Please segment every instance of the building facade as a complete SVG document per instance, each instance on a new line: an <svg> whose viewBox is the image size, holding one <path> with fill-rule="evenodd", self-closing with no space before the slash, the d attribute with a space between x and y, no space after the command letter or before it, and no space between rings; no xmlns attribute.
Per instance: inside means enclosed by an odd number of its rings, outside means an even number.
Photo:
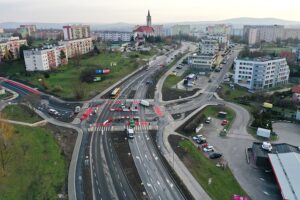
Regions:
<svg viewBox="0 0 300 200"><path fill-rule="evenodd" d="M89 38L90 36L90 26L88 25L66 25L68 26L63 26L63 30L64 38L65 41L69 40L73 40L85 38Z"/></svg>
<svg viewBox="0 0 300 200"><path fill-rule="evenodd" d="M281 39L285 40L290 39L300 39L300 29L298 28L299 29L293 28L286 28L284 29L283 38Z"/></svg>
<svg viewBox="0 0 300 200"><path fill-rule="evenodd" d="M25 38L27 36L32 36L37 30L36 25L21 25L19 26L21 27L17 28L17 32L20 33L23 38Z"/></svg>
<svg viewBox="0 0 300 200"><path fill-rule="evenodd" d="M232 26L224 24L218 24L214 25L208 26L206 28L207 33L210 34L221 34L230 35L232 30Z"/></svg>
<svg viewBox="0 0 300 200"><path fill-rule="evenodd" d="M216 56L214 55L209 55L195 54L191 56L189 56L188 60L190 68L198 72L202 72L206 73L206 74L210 72L215 61Z"/></svg>
<svg viewBox="0 0 300 200"><path fill-rule="evenodd" d="M85 38L81 39L65 41L59 41L58 44L61 45L65 45L67 49L67 52L68 58L71 58L77 55L81 55L86 54L92 51L93 49L93 47L92 38Z"/></svg>
<svg viewBox="0 0 300 200"><path fill-rule="evenodd" d="M246 41L250 44L249 42L251 42L251 44L255 44L252 42L258 42L262 41L269 42L273 42L277 40L277 39L281 39L283 38L284 30L284 26L278 25L245 25L243 31L243 36L245 40Z"/></svg>
<svg viewBox="0 0 300 200"><path fill-rule="evenodd" d="M289 67L285 58L276 58L267 57L263 58L258 58L250 60L248 59L236 59L235 64L234 71L235 69L234 78L234 83L247 88L251 90L259 90L276 86L286 84L288 83L290 71Z"/></svg>
<svg viewBox="0 0 300 200"><path fill-rule="evenodd" d="M50 40L61 40L63 37L63 31L61 30L50 29L48 30L37 30L33 35L33 36L35 39Z"/></svg>
<svg viewBox="0 0 300 200"><path fill-rule="evenodd" d="M49 44L49 46L39 49L24 50L24 58L26 69L26 71L46 71L57 68L57 67L68 63L67 49L66 46L50 46Z"/></svg>
<svg viewBox="0 0 300 200"><path fill-rule="evenodd" d="M23 45L27 45L27 41L25 40L20 40L19 37L11 37L7 38L0 38L0 63L2 60L9 59L18 59L20 56L20 47Z"/></svg>
<svg viewBox="0 0 300 200"><path fill-rule="evenodd" d="M163 25L153 25L152 27L154 30L154 35L157 36L164 36L164 29Z"/></svg>
<svg viewBox="0 0 300 200"><path fill-rule="evenodd" d="M202 54L209 55L213 55L217 54L219 50L219 46L218 41L213 39L212 39L205 38L201 39L199 46L200 53Z"/></svg>
<svg viewBox="0 0 300 200"><path fill-rule="evenodd" d="M171 27L171 35L189 35L191 31L190 25L175 25Z"/></svg>
<svg viewBox="0 0 300 200"><path fill-rule="evenodd" d="M133 36L134 34L131 32L127 32L109 31L101 31L97 32L93 32L93 37L97 39L99 39L103 41L110 41L119 42L117 41L125 42L129 42Z"/></svg>

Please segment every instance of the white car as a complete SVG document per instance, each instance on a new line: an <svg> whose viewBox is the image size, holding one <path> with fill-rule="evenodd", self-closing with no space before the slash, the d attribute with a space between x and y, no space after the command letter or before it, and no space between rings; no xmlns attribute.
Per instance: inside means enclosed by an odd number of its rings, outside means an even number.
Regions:
<svg viewBox="0 0 300 200"><path fill-rule="evenodd" d="M202 135L197 135L196 137L200 140L206 140L206 138Z"/></svg>
<svg viewBox="0 0 300 200"><path fill-rule="evenodd" d="M193 141L197 141L198 139L198 137L194 136L192 137Z"/></svg>
<svg viewBox="0 0 300 200"><path fill-rule="evenodd" d="M214 150L213 146L209 145L207 147L203 148L203 151L206 152L213 152Z"/></svg>

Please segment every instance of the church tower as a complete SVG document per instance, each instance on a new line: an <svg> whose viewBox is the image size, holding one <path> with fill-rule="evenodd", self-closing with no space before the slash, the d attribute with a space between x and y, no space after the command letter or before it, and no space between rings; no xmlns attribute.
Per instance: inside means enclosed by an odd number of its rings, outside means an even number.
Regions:
<svg viewBox="0 0 300 200"><path fill-rule="evenodd" d="M152 25L150 12L148 9L147 22L147 26L151 26Z"/></svg>

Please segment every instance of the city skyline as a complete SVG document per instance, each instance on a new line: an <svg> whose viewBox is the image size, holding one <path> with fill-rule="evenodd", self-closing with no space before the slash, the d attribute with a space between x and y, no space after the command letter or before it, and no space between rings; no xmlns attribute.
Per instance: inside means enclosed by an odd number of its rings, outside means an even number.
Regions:
<svg viewBox="0 0 300 200"><path fill-rule="evenodd" d="M162 3L157 0L150 1L142 0L136 2L128 1L114 0L107 2L102 2L90 0L88 4L83 4L78 0L73 1L69 0L64 1L52 0L41 1L33 0L24 1L22 0L2 0L0 4L0 22L52 22L61 23L70 22L93 23L112 23L125 22L135 24L143 24L148 8L151 12L153 23L166 23L190 21L215 21L239 17L270 18L274 17L286 20L296 21L300 19L300 14L296 11L300 4L294 0L287 0L284 5L278 0L272 1L271 5L269 1L252 0L250 5L245 6L245 3L237 0L228 0L225 5L221 0L217 0L213 2L201 2L194 0L187 0L184 5L180 0L166 0ZM10 13L18 13L18 15L13 15ZM124 1L127 6L119 6L124 4Z"/></svg>

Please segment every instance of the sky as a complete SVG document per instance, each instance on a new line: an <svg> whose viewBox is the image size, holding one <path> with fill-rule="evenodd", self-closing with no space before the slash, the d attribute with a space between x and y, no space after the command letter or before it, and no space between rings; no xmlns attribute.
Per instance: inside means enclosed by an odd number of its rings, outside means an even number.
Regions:
<svg viewBox="0 0 300 200"><path fill-rule="evenodd" d="M95 23L114 23L118 22L135 23L144 23L148 8L151 13L153 23L182 22L187 21L211 21L241 17L251 17L262 18L266 17L277 18L295 21L300 21L300 0L209 0L0 0L0 22L48 22L57 23L72 22Z"/></svg>

